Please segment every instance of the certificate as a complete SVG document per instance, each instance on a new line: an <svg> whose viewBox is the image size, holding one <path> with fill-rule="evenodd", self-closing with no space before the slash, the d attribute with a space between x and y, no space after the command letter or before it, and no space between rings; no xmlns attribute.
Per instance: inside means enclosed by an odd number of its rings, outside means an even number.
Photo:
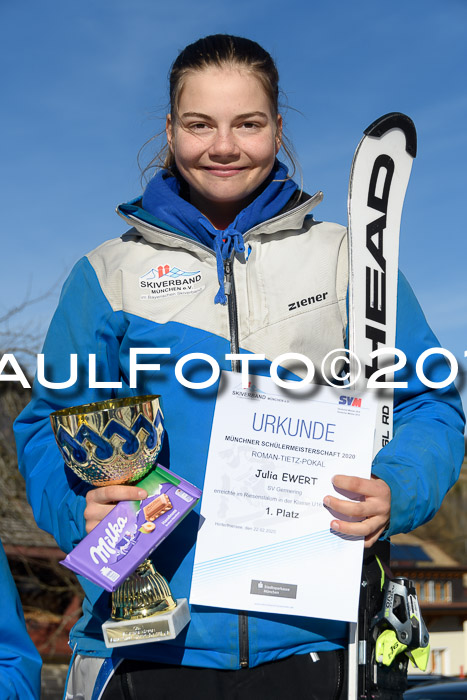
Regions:
<svg viewBox="0 0 467 700"><path fill-rule="evenodd" d="M330 530L332 515L323 505L323 496L335 493L331 480L334 474L354 475L366 478L370 476L376 408L372 394L354 395L350 389L315 386L307 393L281 390L269 377L251 377L249 389L242 389L241 375L223 371L215 408L201 508L202 524L198 533L190 602L207 606L352 621L357 619L364 538L344 535Z"/></svg>

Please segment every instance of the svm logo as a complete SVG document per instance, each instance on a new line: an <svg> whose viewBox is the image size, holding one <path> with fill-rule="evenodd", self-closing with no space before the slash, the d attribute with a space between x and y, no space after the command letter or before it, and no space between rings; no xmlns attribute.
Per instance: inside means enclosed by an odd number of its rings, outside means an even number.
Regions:
<svg viewBox="0 0 467 700"><path fill-rule="evenodd" d="M339 404L342 405L356 407L361 407L362 403L362 399L350 396L342 396L342 394L339 398Z"/></svg>

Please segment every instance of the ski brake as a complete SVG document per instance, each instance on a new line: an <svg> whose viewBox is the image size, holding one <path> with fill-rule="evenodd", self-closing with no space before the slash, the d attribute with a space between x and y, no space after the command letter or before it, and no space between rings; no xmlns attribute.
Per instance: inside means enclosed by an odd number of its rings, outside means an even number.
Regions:
<svg viewBox="0 0 467 700"><path fill-rule="evenodd" d="M418 667L422 671L426 670L429 657L429 635L421 613L415 588L413 582L406 578L397 578L393 580L385 577L382 606L371 622L370 629L377 633L375 640L375 662L389 667L400 653L404 653L411 661L414 667Z"/></svg>

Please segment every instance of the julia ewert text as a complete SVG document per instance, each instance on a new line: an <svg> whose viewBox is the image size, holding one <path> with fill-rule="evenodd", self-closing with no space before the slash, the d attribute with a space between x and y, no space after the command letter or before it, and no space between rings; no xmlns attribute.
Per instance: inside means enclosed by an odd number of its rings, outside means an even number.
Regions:
<svg viewBox="0 0 467 700"><path fill-rule="evenodd" d="M159 363L138 363L138 356L171 355L171 348L130 348L128 372L130 388L137 388L138 372L173 371L179 383L189 389L205 389L215 384L219 378L221 369L218 361L207 353L191 353L181 356L174 365L167 365L162 371ZM441 347L432 347L421 353L415 364L415 372L419 382L432 389L443 389L456 380L458 372L458 362L453 353ZM300 353L289 352L277 356L269 366L270 377L278 387L297 390L313 382L316 369L311 359ZM322 378L331 386L342 388L343 380L349 388L358 381L362 372L362 363L350 350L339 348L328 353L321 363L320 370ZM407 388L407 381L383 380L385 376L390 377L407 366L407 357L401 349L384 347L375 350L368 354L368 360L381 362L380 366L368 378L366 387L372 389ZM45 354L38 354L36 379L40 385L52 389L64 389L74 386L78 380L78 354L69 355L68 378L61 381L53 381L45 377ZM0 360L0 382L19 382L25 388L30 388L30 383L13 353L5 353ZM266 360L265 354L225 354L225 361L240 361L243 389L249 389L250 375L255 373L254 362ZM88 388L122 388L123 384L119 381L101 381L97 378L96 355L91 353L87 356ZM184 374L185 366L193 362L204 363L210 367L212 376L202 381L189 381ZM425 374L425 363L429 358L436 360L444 358L446 362L446 376L436 382ZM280 367L285 367L292 362L295 368L302 365L307 373L298 381L283 380L278 373ZM352 376L346 368L353 367ZM389 363L381 366L384 361Z"/></svg>

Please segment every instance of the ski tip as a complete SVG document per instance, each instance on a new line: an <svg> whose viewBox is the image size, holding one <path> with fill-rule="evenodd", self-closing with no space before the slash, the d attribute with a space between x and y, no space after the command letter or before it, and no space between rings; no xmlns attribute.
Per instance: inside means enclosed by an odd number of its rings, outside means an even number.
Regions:
<svg viewBox="0 0 467 700"><path fill-rule="evenodd" d="M364 130L364 134L368 136L381 137L390 129L399 128L404 132L406 139L406 152L415 159L417 151L417 135L415 126L412 120L405 114L396 112L392 112L378 118Z"/></svg>

